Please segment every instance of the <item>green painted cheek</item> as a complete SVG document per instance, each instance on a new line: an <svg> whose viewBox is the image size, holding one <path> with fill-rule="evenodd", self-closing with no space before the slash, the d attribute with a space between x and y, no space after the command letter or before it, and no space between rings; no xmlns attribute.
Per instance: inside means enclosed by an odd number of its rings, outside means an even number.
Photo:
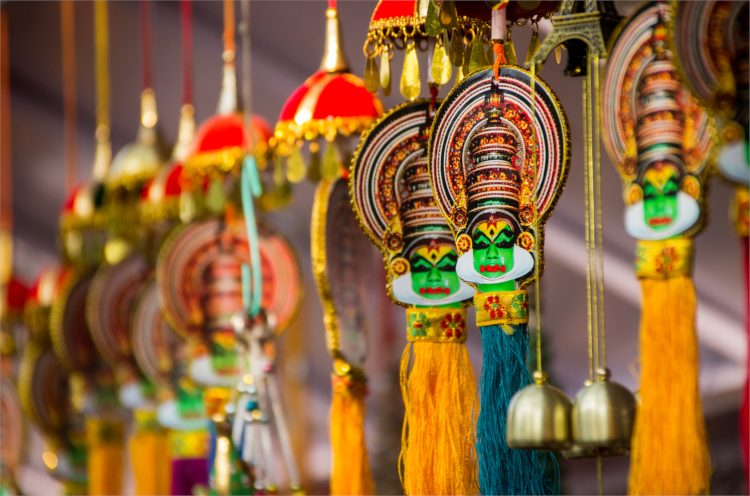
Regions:
<svg viewBox="0 0 750 496"><path fill-rule="evenodd" d="M658 230L664 229L670 226L674 221L677 215L677 197L662 194L655 197L644 199L644 219L647 225L653 229Z"/></svg>
<svg viewBox="0 0 750 496"><path fill-rule="evenodd" d="M454 271L448 272L437 269L433 269L427 272L412 273L412 290L417 294L429 300L439 300L456 293L460 286L460 280ZM444 289L439 293L430 293L428 289L439 288ZM448 288L449 292L445 293L444 288Z"/></svg>

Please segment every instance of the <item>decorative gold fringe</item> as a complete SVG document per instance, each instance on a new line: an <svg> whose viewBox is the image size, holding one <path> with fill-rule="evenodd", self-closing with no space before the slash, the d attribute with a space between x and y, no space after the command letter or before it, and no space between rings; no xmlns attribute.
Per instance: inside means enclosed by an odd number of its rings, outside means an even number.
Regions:
<svg viewBox="0 0 750 496"><path fill-rule="evenodd" d="M171 458L168 432L157 424L155 413L150 411L135 411L136 427L130 441L130 452L136 486L136 494L140 496L155 495L166 495L171 493Z"/></svg>
<svg viewBox="0 0 750 496"><path fill-rule="evenodd" d="M400 375L401 387L406 409L402 435L402 445L400 474L406 495L468 495L477 494L473 434L474 426L479 408L473 403L477 385L465 343L417 341L409 343L402 356Z"/></svg>
<svg viewBox="0 0 750 496"><path fill-rule="evenodd" d="M122 488L123 447L123 424L119 421L90 418L86 420L87 456L89 479L88 489L91 496L102 495L120 495Z"/></svg>
<svg viewBox="0 0 750 496"><path fill-rule="evenodd" d="M637 412L632 443L632 453L628 493L636 495L685 495L708 494L710 487L711 469L699 388L699 366L698 345L695 327L695 291L691 277L684 275L662 279L642 279L643 305L640 340L642 369L640 390L641 402Z"/></svg>
<svg viewBox="0 0 750 496"><path fill-rule="evenodd" d="M334 374L332 378L333 386L333 395L330 420L333 457L333 466L330 483L330 495L370 495L375 494L375 489L366 449L364 428L366 387L364 383L348 376L341 377Z"/></svg>

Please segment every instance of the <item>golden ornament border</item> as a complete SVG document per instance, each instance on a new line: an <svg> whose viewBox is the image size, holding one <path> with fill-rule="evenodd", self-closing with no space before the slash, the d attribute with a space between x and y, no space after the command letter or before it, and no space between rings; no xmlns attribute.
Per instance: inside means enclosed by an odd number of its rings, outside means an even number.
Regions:
<svg viewBox="0 0 750 496"><path fill-rule="evenodd" d="M59 444L62 433L43 422L33 403L33 385L35 369L37 362L44 352L48 351L50 348L32 340L25 349L21 359L17 384L21 407L24 412L41 433L44 441L49 444Z"/></svg>

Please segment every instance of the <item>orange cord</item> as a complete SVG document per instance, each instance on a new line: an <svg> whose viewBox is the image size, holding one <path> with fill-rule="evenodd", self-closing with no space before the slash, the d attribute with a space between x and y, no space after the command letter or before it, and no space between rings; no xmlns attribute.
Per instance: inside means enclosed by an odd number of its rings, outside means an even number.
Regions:
<svg viewBox="0 0 750 496"><path fill-rule="evenodd" d="M225 56L230 58L225 61L229 62L233 61L236 50L235 41L235 15L234 0L224 0L224 46Z"/></svg>
<svg viewBox="0 0 750 496"><path fill-rule="evenodd" d="M493 49L497 56L493 67L494 71L494 77L497 82L499 79L499 69L501 64L507 64L504 52L503 42L493 42Z"/></svg>

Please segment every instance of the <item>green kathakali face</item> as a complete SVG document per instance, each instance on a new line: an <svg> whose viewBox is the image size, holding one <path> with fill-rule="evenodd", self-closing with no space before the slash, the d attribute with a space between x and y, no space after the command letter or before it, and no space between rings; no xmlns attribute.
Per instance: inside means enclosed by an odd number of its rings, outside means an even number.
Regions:
<svg viewBox="0 0 750 496"><path fill-rule="evenodd" d="M420 247L410 256L410 262L412 278L412 290L424 298L431 300L440 300L456 293L460 287L460 280L456 273L457 255L456 250L450 245L433 242L429 245Z"/></svg>
<svg viewBox="0 0 750 496"><path fill-rule="evenodd" d="M514 266L514 248L516 236L511 226L503 220L481 222L475 229L472 236L473 264L476 271L488 278L498 278L512 270Z"/></svg>
<svg viewBox="0 0 750 496"><path fill-rule="evenodd" d="M677 194L679 190L680 175L677 169L670 163L646 170L644 175L643 186L644 220L649 227L655 230L661 230L670 226L678 216Z"/></svg>

